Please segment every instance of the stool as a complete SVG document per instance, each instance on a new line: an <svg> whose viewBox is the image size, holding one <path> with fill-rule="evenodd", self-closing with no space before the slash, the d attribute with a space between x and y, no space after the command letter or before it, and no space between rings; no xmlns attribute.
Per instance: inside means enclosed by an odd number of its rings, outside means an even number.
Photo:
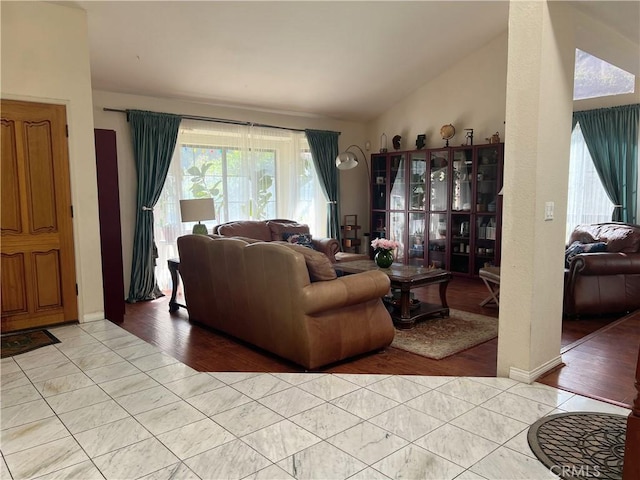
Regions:
<svg viewBox="0 0 640 480"><path fill-rule="evenodd" d="M498 308L499 306L500 278L500 267L484 267L479 270L479 275L487 287L490 293L490 296L483 300L480 304L480 306L484 306L490 303L494 303Z"/></svg>

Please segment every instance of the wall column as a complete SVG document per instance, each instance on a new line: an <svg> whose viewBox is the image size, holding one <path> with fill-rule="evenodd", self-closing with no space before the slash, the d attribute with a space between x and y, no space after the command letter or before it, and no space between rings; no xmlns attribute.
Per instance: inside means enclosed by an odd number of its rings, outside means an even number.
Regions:
<svg viewBox="0 0 640 480"><path fill-rule="evenodd" d="M497 374L529 383L546 371L560 364L564 249L569 155L570 145L575 39L571 8L559 2L511 1L509 15L508 61L506 103L504 193L503 202L503 242L501 264L501 300L500 305ZM554 203L554 220L545 221L545 205L548 201Z"/></svg>

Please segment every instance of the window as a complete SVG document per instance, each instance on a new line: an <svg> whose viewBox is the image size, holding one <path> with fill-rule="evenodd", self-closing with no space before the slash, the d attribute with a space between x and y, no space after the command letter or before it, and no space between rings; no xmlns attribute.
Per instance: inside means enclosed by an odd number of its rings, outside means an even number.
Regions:
<svg viewBox="0 0 640 480"><path fill-rule="evenodd" d="M213 197L217 219L204 222L210 232L214 225L235 220L255 220L277 218L285 218L308 224L312 234L321 237L326 235L326 200L318 181L305 135L301 132L242 125L231 125L189 120L183 120L172 162L161 196L154 210L156 243L158 247L156 275L161 290L170 290L170 278L166 265L167 258L178 257L176 238L192 231L193 223L181 223L178 200L203 197Z"/></svg>
<svg viewBox="0 0 640 480"><path fill-rule="evenodd" d="M603 187L594 165L578 123L573 131L571 139L568 198L567 210L566 239L568 239L575 226L586 223L596 223L607 222L611 220L614 207Z"/></svg>
<svg viewBox="0 0 640 480"><path fill-rule="evenodd" d="M578 100L620 94L633 93L635 89L635 76L605 61L593 56L586 52L576 49L574 80L574 100Z"/></svg>

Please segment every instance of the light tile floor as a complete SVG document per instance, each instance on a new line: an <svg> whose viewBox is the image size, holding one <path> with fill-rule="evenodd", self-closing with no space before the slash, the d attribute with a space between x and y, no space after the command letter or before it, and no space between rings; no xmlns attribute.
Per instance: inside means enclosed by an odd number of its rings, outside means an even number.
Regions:
<svg viewBox="0 0 640 480"><path fill-rule="evenodd" d="M279 479L341 479L364 480L389 479L542 479L557 478L534 457L527 443L527 428L542 416L563 411L601 411L628 415L628 410L538 384L527 385L503 378L475 378L301 373L282 374L218 372L201 373L181 363L110 322L100 321L51 329L61 343L1 360L1 452L0 478L79 479Z"/></svg>

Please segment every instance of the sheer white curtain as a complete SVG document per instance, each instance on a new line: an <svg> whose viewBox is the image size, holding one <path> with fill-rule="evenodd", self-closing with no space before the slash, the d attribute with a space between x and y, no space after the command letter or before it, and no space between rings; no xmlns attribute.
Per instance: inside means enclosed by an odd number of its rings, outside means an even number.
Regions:
<svg viewBox="0 0 640 480"><path fill-rule="evenodd" d="M608 197L604 189L596 171L578 122L573 132L571 139L570 162L567 211L566 236L567 241L575 226L581 224L606 222L611 220L614 206Z"/></svg>
<svg viewBox="0 0 640 480"><path fill-rule="evenodd" d="M235 220L285 218L308 224L312 235L322 237L326 235L326 200L318 182L304 133L280 129L189 120L183 120L169 173L160 199L155 208L155 233L159 256L156 269L158 284L165 291L172 287L166 260L178 256L176 240L179 236L190 233L194 223L182 223L180 217L179 200L202 197L214 198L217 219L204 222L210 232L214 225Z"/></svg>

